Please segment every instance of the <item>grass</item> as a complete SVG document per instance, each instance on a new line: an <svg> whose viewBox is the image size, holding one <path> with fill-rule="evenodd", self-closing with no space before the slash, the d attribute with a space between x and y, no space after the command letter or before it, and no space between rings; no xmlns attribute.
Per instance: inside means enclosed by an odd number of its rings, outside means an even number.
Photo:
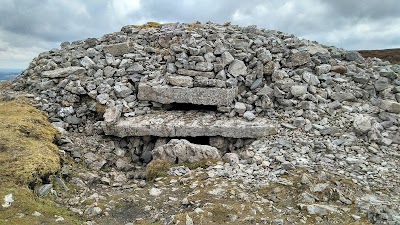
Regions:
<svg viewBox="0 0 400 225"><path fill-rule="evenodd" d="M150 22L145 23L147 24L139 25L135 25L132 27L136 28L145 29L158 27L162 25L163 24L157 23L159 22L154 22L150 21Z"/></svg>
<svg viewBox="0 0 400 225"><path fill-rule="evenodd" d="M12 193L14 201L8 208L0 207L0 224L55 224L55 216L60 216L64 218L63 224L79 224L79 220L71 212L64 208L58 207L51 198L39 198L34 194L33 189L42 183L43 179L47 179L52 175L57 173L60 168L60 163L59 150L53 142L59 135L57 130L48 122L46 114L30 105L28 99L20 99L8 101L0 101L0 200L2 204L4 196ZM37 210L43 215L38 217L30 215Z"/></svg>
<svg viewBox="0 0 400 225"><path fill-rule="evenodd" d="M388 61L393 64L400 64L400 48L394 48L396 49L391 49L373 50L361 50L357 51L364 57L367 58L369 57L374 58L372 57L380 58L380 59Z"/></svg>

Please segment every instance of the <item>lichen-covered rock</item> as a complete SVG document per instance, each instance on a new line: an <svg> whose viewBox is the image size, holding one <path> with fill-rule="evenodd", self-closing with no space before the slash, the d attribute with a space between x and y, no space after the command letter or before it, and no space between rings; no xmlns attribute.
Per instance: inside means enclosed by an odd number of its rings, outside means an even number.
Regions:
<svg viewBox="0 0 400 225"><path fill-rule="evenodd" d="M158 159L167 161L173 163L186 163L184 162L190 163L197 162L206 159L217 159L221 158L220 154L217 148L205 145L201 145L193 144L186 140L182 139L183 140L177 139L171 139L168 143L157 148L153 150L153 159Z"/></svg>

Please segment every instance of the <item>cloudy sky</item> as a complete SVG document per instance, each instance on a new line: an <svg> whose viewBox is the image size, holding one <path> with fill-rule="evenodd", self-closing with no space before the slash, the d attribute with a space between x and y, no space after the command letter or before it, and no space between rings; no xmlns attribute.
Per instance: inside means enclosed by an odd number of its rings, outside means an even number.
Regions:
<svg viewBox="0 0 400 225"><path fill-rule="evenodd" d="M293 34L299 37L317 41L322 44L333 45L351 50L366 49L400 48L400 5L399 0L250 0L102 0L1 0L0 7L0 68L26 68L33 57L44 51L59 47L60 42L78 40L90 37L100 37L104 34L119 31L122 26L132 24L142 24L148 21L169 22L191 22L198 21L203 22L211 21L220 23L229 22L243 26L256 25L261 28L273 29Z"/></svg>

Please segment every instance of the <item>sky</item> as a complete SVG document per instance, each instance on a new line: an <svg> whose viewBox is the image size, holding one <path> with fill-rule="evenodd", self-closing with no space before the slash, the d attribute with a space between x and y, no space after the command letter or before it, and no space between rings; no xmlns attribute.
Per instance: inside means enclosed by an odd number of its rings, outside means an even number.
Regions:
<svg viewBox="0 0 400 225"><path fill-rule="evenodd" d="M242 26L255 25L259 28L276 30L295 35L301 38L317 41L322 44L340 47L350 50L400 48L400 5L399 0L250 0L119 0L0 0L0 68L17 68L26 69L30 61L40 53L55 48L59 48L61 42L80 40L92 37L100 37L105 34L119 31L124 25L143 24L149 21L155 21L163 23L172 22L192 22L199 21L203 23L210 21L218 23L230 22Z"/></svg>

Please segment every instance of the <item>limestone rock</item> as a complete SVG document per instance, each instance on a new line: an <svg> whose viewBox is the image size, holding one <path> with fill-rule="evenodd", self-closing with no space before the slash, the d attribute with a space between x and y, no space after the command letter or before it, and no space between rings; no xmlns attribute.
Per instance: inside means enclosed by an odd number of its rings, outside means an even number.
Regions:
<svg viewBox="0 0 400 225"><path fill-rule="evenodd" d="M60 78L67 77L73 75L80 75L84 73L85 71L86 70L82 67L72 66L71 67L55 69L55 70L46 71L42 72L42 77L55 78Z"/></svg>
<svg viewBox="0 0 400 225"><path fill-rule="evenodd" d="M240 76L246 75L247 73L247 68L243 61L235 59L229 66L228 71L228 73L235 77Z"/></svg>
<svg viewBox="0 0 400 225"><path fill-rule="evenodd" d="M180 140L181 139L171 139L168 143L157 148L153 150L153 159L159 159L168 161L174 163L180 163L187 162L191 163L199 161L205 159L217 159L221 158L218 149L210 146L193 144L188 141L184 139Z"/></svg>

